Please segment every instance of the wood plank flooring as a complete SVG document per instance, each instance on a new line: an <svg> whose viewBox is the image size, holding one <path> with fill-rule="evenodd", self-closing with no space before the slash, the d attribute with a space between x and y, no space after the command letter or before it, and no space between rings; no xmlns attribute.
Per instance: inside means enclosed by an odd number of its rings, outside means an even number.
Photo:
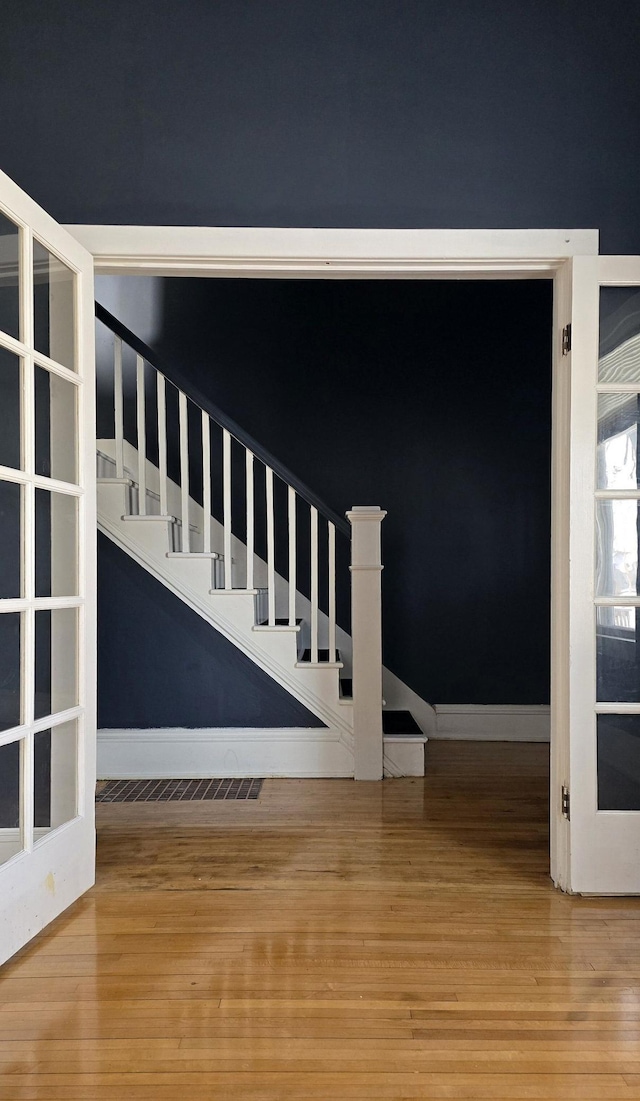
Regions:
<svg viewBox="0 0 640 1101"><path fill-rule="evenodd" d="M267 781L258 803L99 805L98 885L0 972L0 1099L45 1099L49 1101L234 1101L416 1101L424 1099L640 1099L640 899L575 899L554 891L547 874L547 747L541 745L430 743L427 778L356 784L349 781Z"/></svg>

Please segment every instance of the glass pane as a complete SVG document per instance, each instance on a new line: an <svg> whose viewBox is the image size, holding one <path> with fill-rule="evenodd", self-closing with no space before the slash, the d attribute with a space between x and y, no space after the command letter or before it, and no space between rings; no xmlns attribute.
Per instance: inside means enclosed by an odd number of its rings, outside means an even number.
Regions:
<svg viewBox="0 0 640 1101"><path fill-rule="evenodd" d="M640 380L640 292L637 287L600 287L600 319L599 382L606 383L635 382Z"/></svg>
<svg viewBox="0 0 640 1101"><path fill-rule="evenodd" d="M0 746L0 865L22 850L21 829L20 774L22 741Z"/></svg>
<svg viewBox="0 0 640 1101"><path fill-rule="evenodd" d="M35 844L51 830L75 817L77 812L77 722L72 721L34 735L34 814Z"/></svg>
<svg viewBox="0 0 640 1101"><path fill-rule="evenodd" d="M598 436L597 489L635 489L639 488L637 465L637 448L638 426L640 415L640 395L636 394L600 394L598 398Z"/></svg>
<svg viewBox="0 0 640 1101"><path fill-rule="evenodd" d="M76 411L76 388L72 383L36 366L34 383L35 389L35 472L39 475L77 484Z"/></svg>
<svg viewBox="0 0 640 1101"><path fill-rule="evenodd" d="M640 653L638 633L640 609L633 607L614 606L596 608L597 658L597 697L600 702L640 702Z"/></svg>
<svg viewBox="0 0 640 1101"><path fill-rule="evenodd" d="M13 599L21 597L21 487L15 483L0 480L0 599Z"/></svg>
<svg viewBox="0 0 640 1101"><path fill-rule="evenodd" d="M597 720L598 810L640 810L640 715L598 715Z"/></svg>
<svg viewBox="0 0 640 1101"><path fill-rule="evenodd" d="M597 596L611 596L638 595L638 501L634 500L597 501L596 591Z"/></svg>
<svg viewBox="0 0 640 1101"><path fill-rule="evenodd" d="M35 534L36 562L35 575L36 597L59 596L74 596L78 594L77 559L77 499L66 494L49 492L42 489L35 489Z"/></svg>
<svg viewBox="0 0 640 1101"><path fill-rule="evenodd" d="M0 329L16 339L20 339L19 322L19 228L4 215L0 213Z"/></svg>
<svg viewBox="0 0 640 1101"><path fill-rule="evenodd" d="M34 241L33 252L34 278L34 347L40 352L71 369L75 369L74 338L75 307L74 302L74 275L69 268L54 256L38 241Z"/></svg>
<svg viewBox="0 0 640 1101"><path fill-rule="evenodd" d="M0 346L0 465L16 468L21 468L21 383L20 358Z"/></svg>
<svg viewBox="0 0 640 1101"><path fill-rule="evenodd" d="M20 725L21 719L20 684L21 630L21 613L0 613L0 730L5 730Z"/></svg>
<svg viewBox="0 0 640 1101"><path fill-rule="evenodd" d="M77 609L38 610L35 614L35 718L39 719L76 705L78 701L76 662L77 644Z"/></svg>

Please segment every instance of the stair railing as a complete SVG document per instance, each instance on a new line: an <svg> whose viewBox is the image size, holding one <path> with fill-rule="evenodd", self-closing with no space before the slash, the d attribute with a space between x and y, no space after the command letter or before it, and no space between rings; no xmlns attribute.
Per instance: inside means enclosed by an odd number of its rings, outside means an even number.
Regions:
<svg viewBox="0 0 640 1101"><path fill-rule="evenodd" d="M339 665L337 595L347 592L342 608L344 628L353 635L353 700L356 779L382 778L382 698L380 522L386 514L377 508L353 508L346 521L322 502L307 486L180 374L174 366L161 365L155 353L97 302L96 317L108 339L114 390L104 384L105 340L98 339L98 417L113 431L115 475L121 481L134 474L138 493L132 495L132 508L139 516L154 515L174 519L179 533L173 552L181 556L209 556L220 568L213 571L217 592L249 592L267 601L262 618L264 626L295 628L299 622L298 592L308 601L309 635L303 658L305 665ZM126 444L137 448L137 471L128 470ZM202 532L192 524L193 503L201 507ZM351 585L339 585L339 572L346 580L350 561ZM149 486L150 466L159 491Z"/></svg>

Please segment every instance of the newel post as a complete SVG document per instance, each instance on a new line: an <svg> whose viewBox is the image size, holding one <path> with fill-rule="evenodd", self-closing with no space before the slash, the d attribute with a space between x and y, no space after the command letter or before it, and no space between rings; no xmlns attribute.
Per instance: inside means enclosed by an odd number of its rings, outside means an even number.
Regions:
<svg viewBox="0 0 640 1101"><path fill-rule="evenodd" d="M382 619L381 596L381 524L387 512L373 506L355 506L346 514L352 528L351 549L351 563L353 675L354 779L359 780L380 780L383 776L382 685Z"/></svg>

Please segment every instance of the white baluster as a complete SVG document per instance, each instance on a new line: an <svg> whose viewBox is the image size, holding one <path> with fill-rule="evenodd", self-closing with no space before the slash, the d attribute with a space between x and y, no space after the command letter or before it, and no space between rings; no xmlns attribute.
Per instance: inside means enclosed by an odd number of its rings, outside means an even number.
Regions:
<svg viewBox="0 0 640 1101"><path fill-rule="evenodd" d="M297 582L296 569L296 493L292 487L288 487L288 523L289 545L289 574L288 578L289 590L289 626L296 626L296 588Z"/></svg>
<svg viewBox="0 0 640 1101"><path fill-rule="evenodd" d="M311 634L311 663L318 663L318 618L319 602L318 579L318 510L311 505Z"/></svg>
<svg viewBox="0 0 640 1101"><path fill-rule="evenodd" d="M159 460L159 475L160 515L167 515L168 511L167 496L167 444L166 421L166 389L164 376L156 371L157 395L158 446Z"/></svg>
<svg viewBox="0 0 640 1101"><path fill-rule="evenodd" d="M186 395L179 391L179 422L180 444L180 473L181 495L181 512L182 532L181 549L183 553L188 553L190 549L189 498L189 457L188 434L188 408Z"/></svg>
<svg viewBox="0 0 640 1101"><path fill-rule="evenodd" d="M139 505L139 515L146 515L146 427L145 404L145 376L144 361L141 355L136 356L136 386L137 408L137 437L138 459Z"/></svg>
<svg viewBox="0 0 640 1101"><path fill-rule="evenodd" d="M275 594L275 536L274 511L273 471L266 466L266 508L267 538L268 612L268 626L274 626L276 621Z"/></svg>
<svg viewBox="0 0 640 1101"><path fill-rule="evenodd" d="M123 421L123 384L122 361L122 341L120 337L114 336L114 410L116 477L120 479L124 478L124 444Z"/></svg>
<svg viewBox="0 0 640 1101"><path fill-rule="evenodd" d="M328 521L328 584L329 588L328 595L328 662L333 662L337 661L336 648L336 570L335 547L335 527L333 523Z"/></svg>
<svg viewBox="0 0 640 1101"><path fill-rule="evenodd" d="M253 589L254 585L254 456L247 448L246 453L246 589Z"/></svg>
<svg viewBox="0 0 640 1101"><path fill-rule="evenodd" d="M202 414L202 456L203 478L203 551L208 554L211 550L211 471L210 448L210 423L209 416L203 409Z"/></svg>
<svg viewBox="0 0 640 1101"><path fill-rule="evenodd" d="M226 428L223 432L223 513L224 535L224 567L225 589L228 590L232 589L232 556L231 552L232 540L232 508L231 485L231 437Z"/></svg>

